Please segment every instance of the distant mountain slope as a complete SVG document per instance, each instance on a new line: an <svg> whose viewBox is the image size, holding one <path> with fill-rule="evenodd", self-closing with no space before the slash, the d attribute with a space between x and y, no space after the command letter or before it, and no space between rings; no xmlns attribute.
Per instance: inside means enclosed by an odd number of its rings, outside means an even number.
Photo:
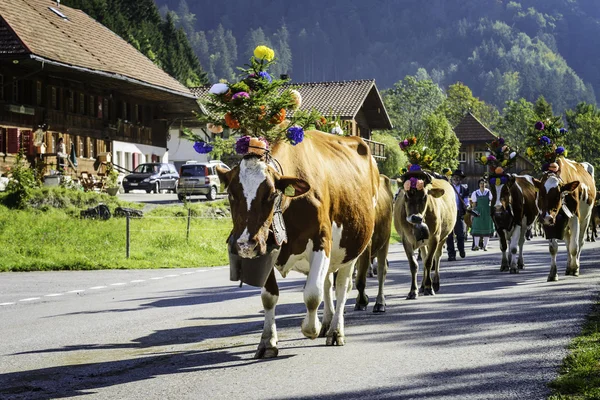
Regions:
<svg viewBox="0 0 600 400"><path fill-rule="evenodd" d="M595 0L380 0L376 2L353 0L334 1L308 0L294 2L261 0L226 0L219 2L200 0L155 0L162 11L171 10L177 14L176 22L185 27L189 36L198 34L191 44L205 69L213 62L213 80L228 75L214 62L215 54L222 65L227 64L229 69L246 61L249 47L255 43L258 30L270 41L280 38L278 31L285 22L287 38L292 57L287 70L295 81L341 80L375 78L381 88L389 87L408 74L415 74L418 68L425 68L434 81L445 87L457 81L465 82L477 96L501 108L506 100L524 97L531 101L543 94L558 112L581 101L596 103L594 92L600 90L600 53L593 41L600 35L600 8ZM226 51L216 51L215 34L220 24L224 36L230 31L231 38L221 40Z"/></svg>

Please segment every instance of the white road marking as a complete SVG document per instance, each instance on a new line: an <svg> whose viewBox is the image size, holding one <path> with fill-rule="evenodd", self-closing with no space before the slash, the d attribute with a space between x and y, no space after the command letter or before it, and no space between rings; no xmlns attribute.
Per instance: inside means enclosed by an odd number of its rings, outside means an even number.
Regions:
<svg viewBox="0 0 600 400"><path fill-rule="evenodd" d="M43 296L46 297L52 297L61 296L65 294L63 293L53 293L55 294L50 294Z"/></svg>
<svg viewBox="0 0 600 400"><path fill-rule="evenodd" d="M138 279L139 280L133 280L129 282L131 283L138 283L143 282L146 280L142 280Z"/></svg>
<svg viewBox="0 0 600 400"><path fill-rule="evenodd" d="M76 293L83 292L86 290L82 289L76 289L78 290L73 290L66 292L69 293Z"/></svg>
<svg viewBox="0 0 600 400"><path fill-rule="evenodd" d="M112 283L114 284L110 284L110 286L122 286L128 284L126 283Z"/></svg>
<svg viewBox="0 0 600 400"><path fill-rule="evenodd" d="M153 277L149 279L153 280L159 280L165 278L163 277Z"/></svg>
<svg viewBox="0 0 600 400"><path fill-rule="evenodd" d="M92 290L96 290L100 289L107 288L107 286L94 286L96 287L91 287L88 289Z"/></svg>
<svg viewBox="0 0 600 400"><path fill-rule="evenodd" d="M166 275L165 278L172 277L176 277L180 276L176 274L172 274L170 275Z"/></svg>
<svg viewBox="0 0 600 400"><path fill-rule="evenodd" d="M0 306L10 305L14 305L16 303L12 302L6 302L4 303L0 303Z"/></svg>
<svg viewBox="0 0 600 400"><path fill-rule="evenodd" d="M31 297L33 298L29 298L18 300L21 302L27 302L31 301L38 300L41 298L39 297Z"/></svg>

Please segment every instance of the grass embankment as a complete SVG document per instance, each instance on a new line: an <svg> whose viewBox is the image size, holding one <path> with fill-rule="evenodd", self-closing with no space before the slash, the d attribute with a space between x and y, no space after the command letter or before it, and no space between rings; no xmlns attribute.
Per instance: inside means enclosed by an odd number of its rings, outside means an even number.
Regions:
<svg viewBox="0 0 600 400"><path fill-rule="evenodd" d="M558 378L548 385L553 390L553 394L548 398L551 400L585 400L600 399L600 297L588 317L581 334L571 343L570 348L571 354L565 358Z"/></svg>
<svg viewBox="0 0 600 400"><path fill-rule="evenodd" d="M47 189L34 190L26 210L12 210L0 204L0 271L67 270L80 269L160 268L227 265L227 256L225 242L231 228L231 221L223 201L207 205L201 204L161 207L144 214L142 219L130 219L130 258L126 259L126 218L113 218L106 221L83 219L78 218L80 211L96 205L100 202L107 204L112 213L118 205L140 209L140 205L125 203L109 196L63 189ZM186 240L188 207L191 211L189 240ZM219 210L226 211L224 216Z"/></svg>

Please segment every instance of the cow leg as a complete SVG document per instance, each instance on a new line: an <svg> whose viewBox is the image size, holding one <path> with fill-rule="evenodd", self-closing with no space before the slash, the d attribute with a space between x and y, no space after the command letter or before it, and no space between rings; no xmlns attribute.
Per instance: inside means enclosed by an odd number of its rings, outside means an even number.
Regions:
<svg viewBox="0 0 600 400"><path fill-rule="evenodd" d="M518 260L517 265L518 269L524 269L523 246L524 248L525 239L526 239L522 232L521 236L520 236L518 245L519 251ZM526 219L526 217L524 217L522 223L523 227L527 226ZM530 229L532 228L528 228L528 230Z"/></svg>
<svg viewBox="0 0 600 400"><path fill-rule="evenodd" d="M558 240L556 239L550 239L549 242L549 250L551 257L551 266L547 281L558 281L558 279L556 259L558 248Z"/></svg>
<svg viewBox="0 0 600 400"><path fill-rule="evenodd" d="M355 279L355 285L358 293L354 310L357 311L366 311L369 300L368 296L365 292L366 286L366 280L369 267L371 263L371 244L369 244L363 253L359 257L357 263L357 271Z"/></svg>
<svg viewBox="0 0 600 400"><path fill-rule="evenodd" d="M589 223L589 219L585 218L584 220L584 224L580 224L580 220L576 217L573 217L570 222L571 237L567 244L570 257L569 262L567 266L566 275L579 276L579 269L580 265L579 261L581 249L584 241L583 238L584 235L582 230L580 233L581 226L585 226L585 220Z"/></svg>
<svg viewBox="0 0 600 400"><path fill-rule="evenodd" d="M521 239L522 231L521 225L515 225L515 227L513 228L510 240L510 274L518 273L517 261L518 257L517 255L518 251L518 245Z"/></svg>
<svg viewBox="0 0 600 400"><path fill-rule="evenodd" d="M342 266L338 271L337 281L335 290L336 294L336 298L335 311L329 329L326 334L326 345L330 346L334 345L341 346L345 345L344 324L344 310L351 283L351 277L352 271L357 260L354 260Z"/></svg>
<svg viewBox="0 0 600 400"><path fill-rule="evenodd" d="M417 288L417 283L418 263L414 254L414 249L412 245L407 240L403 240L403 246L409 263L411 274L411 287L408 295L407 296L408 300L416 299L418 297Z"/></svg>
<svg viewBox="0 0 600 400"><path fill-rule="evenodd" d="M334 279L334 273L328 273L325 279L324 288L324 303L323 320L319 334L319 337L325 337L326 333L329 329L333 315L334 309L334 305L332 291Z"/></svg>
<svg viewBox="0 0 600 400"><path fill-rule="evenodd" d="M321 329L321 325L318 318L317 310L323 300L324 287L330 264L330 260L323 250L312 253L309 272L304 290L304 301L307 309L307 313L302 323L301 328L303 334L309 338L314 339L318 336ZM336 290L340 284L338 275L336 282ZM346 290L346 285L343 289Z"/></svg>
<svg viewBox="0 0 600 400"><path fill-rule="evenodd" d="M417 270L418 268L418 261L427 259L428 251L427 246L423 245L425 246L420 247L418 251L418 254L422 257L417 257ZM424 292L425 287L424 286L424 282L425 276L423 275L420 288L419 289L419 294L423 294Z"/></svg>
<svg viewBox="0 0 600 400"><path fill-rule="evenodd" d="M509 257L507 253L507 242L506 237L507 233L505 230L501 229L498 231L501 253L502 251L502 258L500 271L503 272L509 270L510 262Z"/></svg>
<svg viewBox="0 0 600 400"><path fill-rule="evenodd" d="M265 314L264 326L263 331L259 345L254 357L255 359L270 358L277 357L278 353L277 342L278 341L276 328L275 315L275 307L277 303L279 295L279 291L274 270L272 270L264 286L261 291L261 298Z"/></svg>
<svg viewBox="0 0 600 400"><path fill-rule="evenodd" d="M427 247L431 249L425 259L424 264L423 281L424 291L424 295L435 295L435 290L433 286L432 273L432 267L434 266L434 262L435 256L437 252L437 242L432 245ZM439 288L439 279L438 281L438 290Z"/></svg>
<svg viewBox="0 0 600 400"><path fill-rule="evenodd" d="M377 260L378 266L381 265L378 269L378 293L375 305L374 304L373 312L386 312L385 307L386 305L384 291L384 286L387 273L389 266L387 259L389 242L388 241L377 253Z"/></svg>
<svg viewBox="0 0 600 400"><path fill-rule="evenodd" d="M435 273L433 279L433 289L435 292L439 292L440 286L440 263L441 257L443 250L443 242L439 242L437 247L438 247L433 255L433 262L432 271L434 266L435 268Z"/></svg>

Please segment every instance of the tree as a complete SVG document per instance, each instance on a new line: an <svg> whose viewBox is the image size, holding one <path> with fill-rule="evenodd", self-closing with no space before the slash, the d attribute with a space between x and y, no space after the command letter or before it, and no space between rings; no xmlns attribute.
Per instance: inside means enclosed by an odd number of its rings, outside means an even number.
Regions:
<svg viewBox="0 0 600 400"><path fill-rule="evenodd" d="M394 178L400 175L401 169L405 167L407 163L407 159L404 153L399 148L397 139L388 134L375 132L372 137L374 141L380 142L385 144L385 152L386 160L377 160L377 164L380 172L381 173L391 178Z"/></svg>
<svg viewBox="0 0 600 400"><path fill-rule="evenodd" d="M443 105L443 110L452 127L456 127L469 111L481 122L492 130L497 124L499 120L499 113L494 106L486 103L474 96L470 88L461 82L457 82L449 87L446 92L447 96Z"/></svg>
<svg viewBox="0 0 600 400"><path fill-rule="evenodd" d="M523 98L516 101L507 101L503 113L502 117L498 126L498 130L507 142L513 147L524 150L526 147L525 133L534 125L537 119L534 109L534 105Z"/></svg>
<svg viewBox="0 0 600 400"><path fill-rule="evenodd" d="M582 102L573 109L566 111L566 117L570 140L568 142L568 157L577 161L585 161L595 166L595 179L597 187L600 187L600 155L597 149L600 147L600 111L596 105Z"/></svg>

